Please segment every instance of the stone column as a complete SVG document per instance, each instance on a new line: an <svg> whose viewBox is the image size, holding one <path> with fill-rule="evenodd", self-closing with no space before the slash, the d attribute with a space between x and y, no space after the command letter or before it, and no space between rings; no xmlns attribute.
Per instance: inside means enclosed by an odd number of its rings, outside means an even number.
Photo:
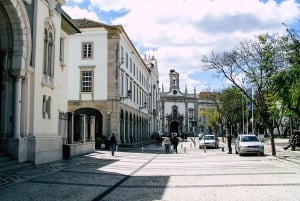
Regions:
<svg viewBox="0 0 300 201"><path fill-rule="evenodd" d="M125 143L129 141L126 139L128 139L127 136L128 133L126 131L126 122L124 117L121 124L121 127L123 135L123 142Z"/></svg>
<svg viewBox="0 0 300 201"><path fill-rule="evenodd" d="M84 114L80 114L80 134L82 141L82 143L85 143L86 139L86 115Z"/></svg>
<svg viewBox="0 0 300 201"><path fill-rule="evenodd" d="M90 116L90 141L93 142L94 142L95 136L95 116Z"/></svg>
<svg viewBox="0 0 300 201"><path fill-rule="evenodd" d="M14 138L20 138L20 128L21 110L21 86L22 78L18 76L17 76L14 85L15 83L15 88L14 111Z"/></svg>
<svg viewBox="0 0 300 201"><path fill-rule="evenodd" d="M70 134L69 138L70 142L69 140L69 144L73 144L74 140L74 112L71 112L69 118L71 118L71 124L70 122L71 125L69 127L70 131L69 129L69 136Z"/></svg>

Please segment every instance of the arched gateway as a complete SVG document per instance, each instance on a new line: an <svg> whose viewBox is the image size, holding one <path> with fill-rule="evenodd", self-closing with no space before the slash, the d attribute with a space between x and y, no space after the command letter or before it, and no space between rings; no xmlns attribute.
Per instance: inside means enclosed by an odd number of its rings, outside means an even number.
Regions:
<svg viewBox="0 0 300 201"><path fill-rule="evenodd" d="M98 110L91 108L81 108L74 111L74 142L79 141L80 137L81 137L80 132L80 121L81 115L85 115L86 117L86 123L87 133L86 137L88 141L91 140L91 141L94 139L91 139L91 133L90 126L89 126L91 122L91 117L94 117L95 119L95 145L96 147L100 147L103 143L105 144L107 139L105 138L107 137L103 136L103 116Z"/></svg>
<svg viewBox="0 0 300 201"><path fill-rule="evenodd" d="M29 68L29 63L31 55L31 33L29 19L26 9L22 0L1 0L0 5L0 73L1 79L0 102L0 141L0 148L4 150L12 149L8 147L14 147L13 155L15 155L21 161L23 160L18 157L19 145L15 140L13 145L9 145L7 139L17 139L23 135L25 127L21 124L25 124L24 119L25 119L26 111L21 111L22 105L26 103L25 97L22 97L22 83L27 71Z"/></svg>

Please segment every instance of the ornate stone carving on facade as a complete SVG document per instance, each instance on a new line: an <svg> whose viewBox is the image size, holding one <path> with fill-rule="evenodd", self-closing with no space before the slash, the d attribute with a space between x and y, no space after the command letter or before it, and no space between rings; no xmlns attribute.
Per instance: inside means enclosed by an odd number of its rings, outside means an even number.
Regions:
<svg viewBox="0 0 300 201"><path fill-rule="evenodd" d="M50 16L52 17L54 15L55 9L57 5L58 4L63 5L65 4L65 0L48 0L49 17Z"/></svg>
<svg viewBox="0 0 300 201"><path fill-rule="evenodd" d="M55 8L57 4L58 3L54 0L48 0L48 6L49 12L49 16L53 16L54 14Z"/></svg>

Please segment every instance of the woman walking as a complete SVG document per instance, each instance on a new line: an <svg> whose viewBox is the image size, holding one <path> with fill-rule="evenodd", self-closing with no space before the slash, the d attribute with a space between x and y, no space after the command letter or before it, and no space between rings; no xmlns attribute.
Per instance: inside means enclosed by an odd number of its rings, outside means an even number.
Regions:
<svg viewBox="0 0 300 201"><path fill-rule="evenodd" d="M169 137L165 137L163 143L165 147L165 153L169 153L170 151L171 141Z"/></svg>

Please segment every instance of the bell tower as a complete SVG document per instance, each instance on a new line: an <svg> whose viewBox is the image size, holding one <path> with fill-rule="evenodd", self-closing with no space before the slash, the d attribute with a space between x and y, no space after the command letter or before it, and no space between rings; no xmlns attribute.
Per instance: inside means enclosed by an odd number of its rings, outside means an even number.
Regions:
<svg viewBox="0 0 300 201"><path fill-rule="evenodd" d="M174 69L170 70L169 76L170 80L170 86L169 84L170 88L170 91L177 90L175 91L179 91L179 73L178 73L174 70L172 70Z"/></svg>

